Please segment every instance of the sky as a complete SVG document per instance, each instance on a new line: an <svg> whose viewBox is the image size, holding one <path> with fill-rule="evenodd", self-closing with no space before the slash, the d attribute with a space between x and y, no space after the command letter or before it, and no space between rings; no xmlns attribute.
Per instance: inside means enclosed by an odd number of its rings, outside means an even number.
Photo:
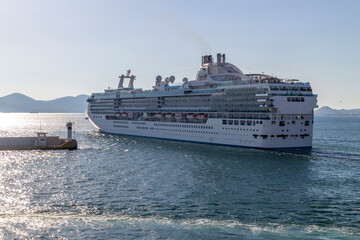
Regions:
<svg viewBox="0 0 360 240"><path fill-rule="evenodd" d="M208 0L184 0L180 1L154 0L0 0L0 97L16 92L22 93L38 100L48 100L60 97L101 92L108 87L117 88L119 77L129 68L136 77L135 87L146 89L153 87L157 74L166 77L174 74L178 83L184 77L194 79L201 62L201 56L207 54L225 53L228 62L235 64L245 73L264 73L283 78L292 78L311 83L314 93L318 94L318 106L329 106L333 108L360 108L360 76L357 72L360 67L360 1L356 0L247 0L212 1Z"/></svg>

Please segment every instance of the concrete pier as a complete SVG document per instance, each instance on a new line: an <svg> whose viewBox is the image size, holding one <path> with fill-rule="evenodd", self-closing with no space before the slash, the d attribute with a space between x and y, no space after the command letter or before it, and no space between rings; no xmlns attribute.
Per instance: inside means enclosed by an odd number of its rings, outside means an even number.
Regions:
<svg viewBox="0 0 360 240"><path fill-rule="evenodd" d="M47 132L37 132L37 136L33 137L8 137L0 138L0 150L30 150L41 149L46 150L46 149L50 150L63 149L77 149L77 141L74 139L72 139L72 127L73 123L69 121L66 125L68 132L68 139L61 139L57 136L47 136Z"/></svg>

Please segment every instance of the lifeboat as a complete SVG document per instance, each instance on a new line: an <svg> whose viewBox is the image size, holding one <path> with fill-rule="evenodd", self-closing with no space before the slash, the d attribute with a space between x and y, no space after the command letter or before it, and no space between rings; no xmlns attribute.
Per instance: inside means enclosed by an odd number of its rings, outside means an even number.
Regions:
<svg viewBox="0 0 360 240"><path fill-rule="evenodd" d="M163 118L164 114L162 113L157 113L156 116L156 118L161 119Z"/></svg>
<svg viewBox="0 0 360 240"><path fill-rule="evenodd" d="M186 118L190 120L195 119L195 114L194 114L190 113L192 114L188 114L187 113Z"/></svg>
<svg viewBox="0 0 360 240"><path fill-rule="evenodd" d="M178 119L183 119L184 118L184 114L180 113L176 113L178 114L175 114L175 119L180 120Z"/></svg>
<svg viewBox="0 0 360 240"><path fill-rule="evenodd" d="M116 113L115 116L116 117L118 118L121 117L121 113Z"/></svg>
<svg viewBox="0 0 360 240"><path fill-rule="evenodd" d="M165 116L165 118L170 119L172 119L174 116L175 115L171 113L167 113Z"/></svg>
<svg viewBox="0 0 360 240"><path fill-rule="evenodd" d="M121 117L126 117L127 115L127 113L121 113Z"/></svg>
<svg viewBox="0 0 360 240"><path fill-rule="evenodd" d="M129 113L127 114L128 118L132 118L130 119L134 118L135 114L133 113Z"/></svg>
<svg viewBox="0 0 360 240"><path fill-rule="evenodd" d="M202 120L208 119L207 118L207 114L198 114L197 117L197 119Z"/></svg>

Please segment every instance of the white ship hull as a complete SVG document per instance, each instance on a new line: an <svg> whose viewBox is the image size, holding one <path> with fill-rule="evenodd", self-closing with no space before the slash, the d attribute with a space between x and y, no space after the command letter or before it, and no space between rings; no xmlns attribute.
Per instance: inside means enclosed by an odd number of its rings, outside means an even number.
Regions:
<svg viewBox="0 0 360 240"><path fill-rule="evenodd" d="M273 149L286 148L308 148L312 147L312 124L305 128L299 119L298 124L291 124L289 128L279 129L279 127L272 125L270 120L263 120L261 125L255 122L255 126L228 125L224 126L221 119L210 119L204 124L181 123L175 122L160 122L121 120L108 120L103 116L98 116L94 119L90 114L89 118L92 122L101 132L122 135L143 137L165 139L170 140L222 145L230 146ZM266 140L261 136L267 135ZM307 136L300 136L299 132Z"/></svg>

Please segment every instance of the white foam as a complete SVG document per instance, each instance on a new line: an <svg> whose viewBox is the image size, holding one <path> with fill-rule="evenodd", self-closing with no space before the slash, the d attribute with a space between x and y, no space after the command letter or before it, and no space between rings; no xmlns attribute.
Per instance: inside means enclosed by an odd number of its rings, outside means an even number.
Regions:
<svg viewBox="0 0 360 240"><path fill-rule="evenodd" d="M174 229L183 230L194 230L198 229L209 230L220 230L236 232L248 235L256 235L295 236L299 235L303 236L316 234L336 236L356 236L360 235L360 229L345 227L323 227L315 225L276 224L272 223L262 224L248 224L233 220L217 220L204 218L196 219L184 219L178 220L166 217L142 217L127 215L106 215L76 214L70 213L66 214L46 213L34 213L32 214L6 214L0 215L0 229L6 229L19 236L26 236L26 230L14 226L25 225L32 230L42 231L51 228L58 228L66 226L76 226L76 225L98 229L110 228L117 224L121 224L149 229L156 229L169 227ZM0 232L1 236L5 233Z"/></svg>

